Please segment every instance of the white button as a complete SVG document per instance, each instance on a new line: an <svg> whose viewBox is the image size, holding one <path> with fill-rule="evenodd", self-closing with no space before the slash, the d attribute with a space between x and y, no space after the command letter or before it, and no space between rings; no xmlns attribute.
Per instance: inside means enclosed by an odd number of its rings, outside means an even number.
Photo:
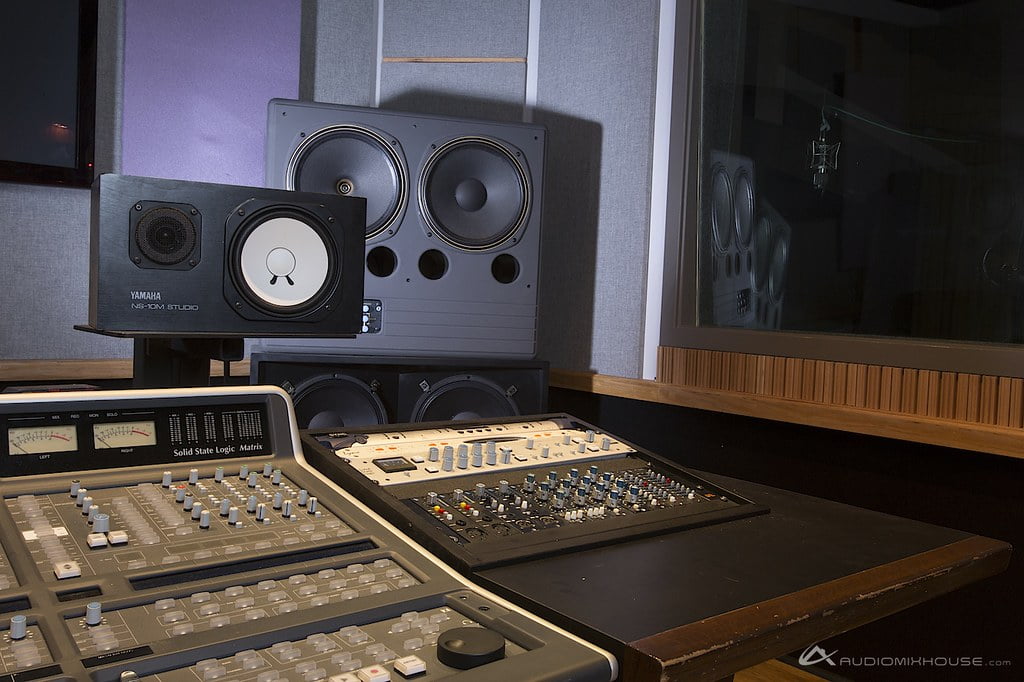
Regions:
<svg viewBox="0 0 1024 682"><path fill-rule="evenodd" d="M426 669L425 662L417 656L412 655L394 660L394 667L396 671L407 677L425 672Z"/></svg>
<svg viewBox="0 0 1024 682"><path fill-rule="evenodd" d="M74 561L64 561L53 565L55 574L58 579L66 579L81 576L81 570L79 564Z"/></svg>
<svg viewBox="0 0 1024 682"><path fill-rule="evenodd" d="M89 533L87 536L87 543L90 548L107 547L107 538L105 534L101 533Z"/></svg>
<svg viewBox="0 0 1024 682"><path fill-rule="evenodd" d="M359 680L363 682L390 682L391 678L390 674L387 669L380 666L375 665L359 669L356 674Z"/></svg>
<svg viewBox="0 0 1024 682"><path fill-rule="evenodd" d="M127 532L123 530L115 530L107 533L108 540L111 545L126 544L129 538Z"/></svg>

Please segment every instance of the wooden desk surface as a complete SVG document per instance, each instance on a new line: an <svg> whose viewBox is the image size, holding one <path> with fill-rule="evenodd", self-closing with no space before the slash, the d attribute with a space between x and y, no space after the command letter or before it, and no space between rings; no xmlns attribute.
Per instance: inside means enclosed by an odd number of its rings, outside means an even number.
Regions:
<svg viewBox="0 0 1024 682"><path fill-rule="evenodd" d="M515 565L484 570L475 575L482 584L532 607L545 616L618 653L624 680L722 679L759 662L793 651L1006 569L1011 549L1007 543L708 473L710 479L771 507L770 514Z"/></svg>

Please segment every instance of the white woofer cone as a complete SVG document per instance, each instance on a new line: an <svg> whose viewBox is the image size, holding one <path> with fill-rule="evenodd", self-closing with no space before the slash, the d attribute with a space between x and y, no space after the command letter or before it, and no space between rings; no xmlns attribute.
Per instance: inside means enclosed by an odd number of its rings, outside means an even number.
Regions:
<svg viewBox="0 0 1024 682"><path fill-rule="evenodd" d="M270 219L252 228L246 236L239 252L239 269L245 287L257 306L280 312L299 312L314 304L330 281L330 251L321 234L311 226L295 217L279 216Z"/></svg>

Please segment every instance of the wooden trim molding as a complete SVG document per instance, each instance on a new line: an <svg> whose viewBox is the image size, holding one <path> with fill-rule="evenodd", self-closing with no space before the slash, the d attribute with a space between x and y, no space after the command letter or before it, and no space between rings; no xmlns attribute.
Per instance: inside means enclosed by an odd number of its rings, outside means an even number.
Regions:
<svg viewBox="0 0 1024 682"><path fill-rule="evenodd" d="M45 382L62 383L94 380L129 379L133 376L133 363L131 359L100 359L52 360L0 360L0 383L27 382ZM248 376L250 369L249 360L230 363L230 376ZM211 376L223 376L222 362L211 362Z"/></svg>
<svg viewBox="0 0 1024 682"><path fill-rule="evenodd" d="M815 402L739 391L681 385L660 381L651 381L556 369L550 371L550 386L606 395L793 423L1015 457L1024 458L1024 434L1021 429L972 422L958 422L948 419Z"/></svg>
<svg viewBox="0 0 1024 682"><path fill-rule="evenodd" d="M1007 543L974 536L961 541L858 573L631 642L622 662L622 679L667 680L718 679L770 657L775 657L849 630L1005 570L1008 565L1011 551Z"/></svg>
<svg viewBox="0 0 1024 682"><path fill-rule="evenodd" d="M522 57L430 57L421 56L417 57L383 57L382 61L386 63L525 63L526 59Z"/></svg>

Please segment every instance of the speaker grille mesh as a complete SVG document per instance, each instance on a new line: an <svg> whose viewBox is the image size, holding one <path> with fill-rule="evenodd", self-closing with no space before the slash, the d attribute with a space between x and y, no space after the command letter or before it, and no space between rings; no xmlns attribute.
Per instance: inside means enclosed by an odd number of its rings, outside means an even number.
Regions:
<svg viewBox="0 0 1024 682"><path fill-rule="evenodd" d="M187 214L173 207L163 206L146 211L136 225L135 240L138 247L146 258L161 265L173 265L183 261L194 251L197 240L197 230L195 225Z"/></svg>

